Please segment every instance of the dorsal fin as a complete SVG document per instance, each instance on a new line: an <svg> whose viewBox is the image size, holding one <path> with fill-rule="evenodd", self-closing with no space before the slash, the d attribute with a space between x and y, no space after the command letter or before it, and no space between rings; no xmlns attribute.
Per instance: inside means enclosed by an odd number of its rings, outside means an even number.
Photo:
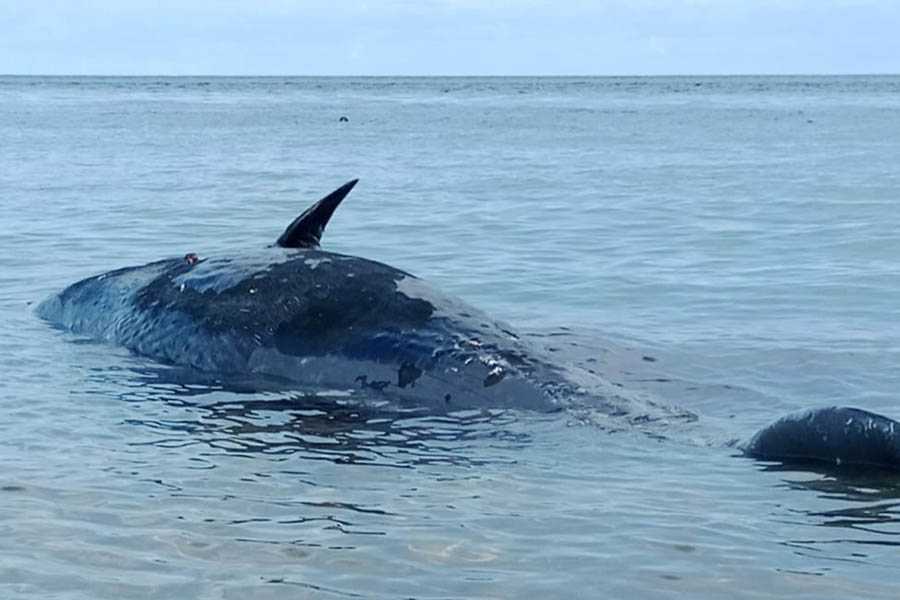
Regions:
<svg viewBox="0 0 900 600"><path fill-rule="evenodd" d="M277 246L288 248L314 248L318 247L323 232L334 211L359 180L355 179L340 187L308 208L289 225L276 242Z"/></svg>

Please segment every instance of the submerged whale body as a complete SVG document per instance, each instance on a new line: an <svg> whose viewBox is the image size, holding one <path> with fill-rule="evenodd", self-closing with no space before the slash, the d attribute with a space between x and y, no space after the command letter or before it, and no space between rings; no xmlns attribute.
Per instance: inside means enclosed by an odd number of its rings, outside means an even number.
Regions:
<svg viewBox="0 0 900 600"><path fill-rule="evenodd" d="M614 416L635 415L637 420L691 417L650 401L623 396L615 387L593 373L553 364L508 326L457 299L441 293L413 275L376 261L319 250L320 237L336 208L356 184L354 179L310 207L289 225L274 246L232 257L200 258L192 254L112 271L79 281L41 303L36 312L45 319L70 331L118 344L159 361L215 373L284 380L321 389L362 390L399 405L442 411L476 408L517 408L547 411L588 406ZM767 460L857 463L900 469L900 423L857 409L835 407L784 418L761 431L743 448L746 455Z"/></svg>
<svg viewBox="0 0 900 600"><path fill-rule="evenodd" d="M37 314L73 332L120 344L139 354L164 362L216 373L284 380L320 389L361 390L400 404L444 411L488 407L520 407L547 411L585 395L573 379L545 360L507 326L459 300L443 294L408 273L376 261L320 250L319 244L324 228L337 206L355 185L355 179L319 201L298 217L278 239L275 245L234 256L199 258L194 254L111 271L76 283L40 304ZM625 408L605 407L611 411L625 412ZM608 403L618 401L609 393Z"/></svg>
<svg viewBox="0 0 900 600"><path fill-rule="evenodd" d="M882 467L900 471L900 423L886 417L860 409L845 407L831 407L805 411L784 417L757 433L743 449L747 455L760 459L794 463L811 462L822 462L838 466L848 465L870 467Z"/></svg>

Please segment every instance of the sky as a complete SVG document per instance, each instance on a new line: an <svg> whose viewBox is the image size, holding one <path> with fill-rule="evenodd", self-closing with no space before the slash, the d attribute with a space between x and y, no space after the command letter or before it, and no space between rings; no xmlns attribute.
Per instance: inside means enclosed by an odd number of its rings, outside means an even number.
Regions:
<svg viewBox="0 0 900 600"><path fill-rule="evenodd" d="M0 74L239 75L591 75L900 73L900 0L371 0L0 0Z"/></svg>

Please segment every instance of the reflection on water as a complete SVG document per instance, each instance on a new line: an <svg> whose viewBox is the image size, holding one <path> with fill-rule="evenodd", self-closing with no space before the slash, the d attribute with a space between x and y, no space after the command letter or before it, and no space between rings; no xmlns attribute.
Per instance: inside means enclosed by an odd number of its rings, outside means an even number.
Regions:
<svg viewBox="0 0 900 600"><path fill-rule="evenodd" d="M821 526L847 528L862 532L887 536L886 539L874 539L854 540L855 543L900 546L900 531L897 527L900 522L900 502L887 502L849 508L826 511L818 513L806 513L813 517L821 517ZM899 490L895 487L893 498L900 498ZM884 526L894 526L893 528Z"/></svg>
<svg viewBox="0 0 900 600"><path fill-rule="evenodd" d="M809 462L803 466L803 472L820 475L816 478L801 480L786 480L785 485L791 489L815 491L825 498L852 502L868 502L900 498L900 476L897 472L874 468L868 469L859 467L835 466ZM761 470L769 472L797 472L797 465L789 466L779 464L763 466Z"/></svg>
<svg viewBox="0 0 900 600"><path fill-rule="evenodd" d="M128 423L160 434L156 439L134 443L164 447L200 445L230 453L275 456L300 455L303 459L404 468L433 464L477 466L491 459L480 458L469 445L476 440L482 451L490 441L510 451L529 443L532 435L509 429L519 423L520 413L500 410L475 410L432 416L421 410L400 408L360 390L349 393L255 392L250 382L201 384L203 375L182 370L159 368L136 373L137 387L121 396L129 402L156 402L180 409L178 418L155 418L127 419Z"/></svg>
<svg viewBox="0 0 900 600"><path fill-rule="evenodd" d="M135 584L131 594L152 597L199 597L209 588L188 582L227 581L226 590L256 596L263 587L276 597L292 594L380 597L561 597L567 581L578 581L577 596L601 589L617 597L638 585L647 596L724 597L736 582L749 578L769 593L807 589L809 576L828 574L828 585L857 586L857 574L889 572L897 530L894 484L875 477L848 479L824 472L781 470L734 457L729 449L690 438L710 425L704 418L685 429L657 422L645 428L615 428L570 414L545 415L512 411L475 411L438 416L397 409L373 396L286 391L252 381L226 383L128 356L110 366L115 348L86 344L79 348L76 376L65 376L77 394L49 402L70 436L61 438L77 448L78 470L63 461L40 465L40 472L71 473L64 481L26 477L6 481L7 516L16 514L11 538L32 543L38 556L63 556L59 587L84 572L100 598L122 594L103 579L124 569ZM40 572L40 562L17 557L12 581L24 581ZM892 597L879 583L865 588L869 597ZM608 352L601 367L623 363L623 358ZM818 598L830 597L825 588L814 588ZM122 568L107 557L125 556Z"/></svg>
<svg viewBox="0 0 900 600"><path fill-rule="evenodd" d="M802 492L811 492L831 506L837 503L842 507L822 510L797 508L804 502L784 507L787 517L781 516L788 524L814 526L814 536L785 540L782 544L803 556L810 556L831 561L868 563L873 558L867 547L900 547L900 474L879 469L865 469L809 463L800 472L797 465L764 464L758 469L763 472L784 473L781 489Z"/></svg>
<svg viewBox="0 0 900 600"><path fill-rule="evenodd" d="M625 432L627 427L649 441L706 446L706 441L684 440L685 432L702 428L703 422L632 423L627 420L613 421L574 410L558 416L505 410L473 410L434 416L421 409L400 408L362 389L347 393L281 391L282 381L224 381L186 368L143 366L132 366L115 376L118 384L126 383L129 390L119 395L122 400L147 407L147 417L125 419L125 423L155 435L131 445L170 448L200 447L233 455L277 457L295 456L301 460L328 461L338 465L360 465L408 469L433 465L470 467L517 463L517 453L533 443L536 423L562 418L569 427L586 427L607 435ZM819 498L858 505L832 510L803 510L787 507L791 514L804 516L804 523L830 528L844 528L890 538L822 541L816 543L851 542L865 544L900 545L900 503L900 473L811 462L801 466L738 459L739 463L757 464L759 472L784 474L780 489L815 493ZM154 406L166 406L178 412L161 418ZM388 513L336 503L361 512ZM95 372L99 379L109 378L114 371ZM618 353L617 361L633 360ZM210 453L198 451L199 455L209 458ZM708 392L698 388L700 397Z"/></svg>

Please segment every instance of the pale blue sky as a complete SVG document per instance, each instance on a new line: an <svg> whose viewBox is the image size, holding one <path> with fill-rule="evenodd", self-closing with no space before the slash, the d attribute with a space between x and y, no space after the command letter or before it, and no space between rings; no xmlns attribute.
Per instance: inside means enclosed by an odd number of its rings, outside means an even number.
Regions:
<svg viewBox="0 0 900 600"><path fill-rule="evenodd" d="M369 1L313 0L3 0L0 4L0 74L294 74L299 75L598 74L900 73L900 0L530 0L508 1L468 0Z"/></svg>

